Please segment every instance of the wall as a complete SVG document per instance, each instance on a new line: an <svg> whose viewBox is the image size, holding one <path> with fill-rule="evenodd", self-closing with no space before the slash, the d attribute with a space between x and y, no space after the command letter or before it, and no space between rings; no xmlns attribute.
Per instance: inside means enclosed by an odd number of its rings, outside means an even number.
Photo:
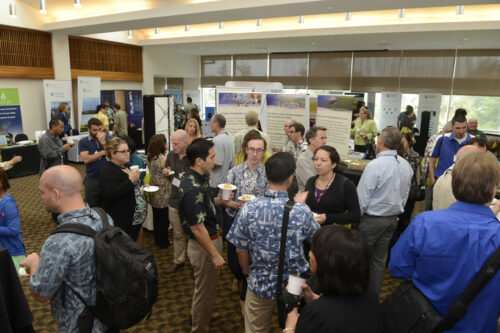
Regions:
<svg viewBox="0 0 500 333"><path fill-rule="evenodd" d="M144 77L143 88L143 94L154 94L154 76L173 77L184 78L184 89L199 89L199 56L174 51L172 46L164 45L156 46L143 46L143 73Z"/></svg>

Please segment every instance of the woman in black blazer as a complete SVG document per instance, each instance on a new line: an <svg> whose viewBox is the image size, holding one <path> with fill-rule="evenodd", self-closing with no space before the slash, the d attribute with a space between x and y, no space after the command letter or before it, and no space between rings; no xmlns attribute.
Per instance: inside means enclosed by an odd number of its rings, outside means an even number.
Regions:
<svg viewBox="0 0 500 333"><path fill-rule="evenodd" d="M340 161L340 157L335 148L327 145L324 145L317 149L314 155L314 165L317 175L310 178L307 182L305 188L305 192L298 193L294 199L298 202L305 202L313 212L319 214L316 218L321 225L338 224L346 225L359 222L360 216L360 208L355 184L351 180L339 173L342 169L338 165Z"/></svg>
<svg viewBox="0 0 500 333"><path fill-rule="evenodd" d="M122 228L132 239L136 240L138 233L140 229L140 225L136 226L132 225L136 204L134 188L134 183L140 178L140 173L138 170L132 171L126 166L129 162L130 158L130 151L126 142L120 138L116 137L107 141L106 146L106 153L108 161L101 171L99 178L102 197L103 198L102 205L105 210L112 218L115 226Z"/></svg>

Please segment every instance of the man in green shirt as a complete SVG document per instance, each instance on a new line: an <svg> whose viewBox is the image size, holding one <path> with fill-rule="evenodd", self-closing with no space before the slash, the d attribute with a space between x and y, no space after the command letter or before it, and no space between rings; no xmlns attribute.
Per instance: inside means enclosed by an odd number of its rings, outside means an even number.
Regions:
<svg viewBox="0 0 500 333"><path fill-rule="evenodd" d="M115 124L114 129L114 134L117 136L127 136L128 134L128 117L126 111L122 110L119 104L116 103L113 105L113 109L115 113L114 118Z"/></svg>
<svg viewBox="0 0 500 333"><path fill-rule="evenodd" d="M485 139L487 139L486 135L484 132L477 129L478 125L478 120L474 118L469 119L469 120L467 124L467 132L472 135L477 137L481 137Z"/></svg>

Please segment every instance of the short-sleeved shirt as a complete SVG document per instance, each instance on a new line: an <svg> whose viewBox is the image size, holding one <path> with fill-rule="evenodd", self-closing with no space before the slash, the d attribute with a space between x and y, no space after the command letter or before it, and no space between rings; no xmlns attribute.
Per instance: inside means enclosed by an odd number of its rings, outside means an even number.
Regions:
<svg viewBox="0 0 500 333"><path fill-rule="evenodd" d="M455 139L452 132L448 134L438 138L435 145L434 150L431 156L435 158L439 157L439 161L436 169L434 175L436 179L443 174L454 162L455 155L461 147L465 146L470 139L471 135L467 133L465 140L460 143Z"/></svg>
<svg viewBox="0 0 500 333"><path fill-rule="evenodd" d="M237 188L232 200L235 200L242 195L249 194L259 197L264 195L268 185L264 165L260 164L253 172L248 168L248 164L245 160L245 162L231 169L228 173L223 183L228 183L237 186ZM229 216L234 217L238 211L233 209L227 208L226 210Z"/></svg>
<svg viewBox="0 0 500 333"><path fill-rule="evenodd" d="M280 245L284 207L288 199L288 192L267 190L264 196L247 203L240 209L226 238L231 243L240 249L249 251L251 264L249 268L248 286L253 293L261 299L275 299L276 295ZM303 240L309 240L320 227L318 223L313 217L312 213L305 203L296 203L291 210L288 224L283 281L287 281L289 272L304 272L310 267L304 255Z"/></svg>
<svg viewBox="0 0 500 333"><path fill-rule="evenodd" d="M93 138L89 135L90 136L82 138L79 142L79 152L88 152L89 155L93 155L105 149L98 140ZM102 156L99 160L86 164L86 174L85 178L90 178L95 179L99 178L99 175L102 168L106 163L106 157ZM112 138L111 136L106 136L105 139L106 141Z"/></svg>
<svg viewBox="0 0 500 333"><path fill-rule="evenodd" d="M217 187L217 185L222 183L226 175L230 168L234 167L235 151L235 142L234 137L229 134L224 130L216 135L213 139L216 162L217 168L214 168L210 173L210 179L209 183L211 187Z"/></svg>
<svg viewBox="0 0 500 333"><path fill-rule="evenodd" d="M114 121L115 125L113 129L116 134L116 135L121 136L128 135L128 120L127 113L123 110L118 110L114 116Z"/></svg>
<svg viewBox="0 0 500 333"><path fill-rule="evenodd" d="M173 172L174 170L174 174L172 177L172 183L170 191L170 195L168 201L168 206L173 208L178 209L178 203L179 191L178 183L176 180L180 181L182 174L186 172L190 169L189 162L186 155L181 160L178 154L173 151L168 153L167 158L165 164L165 168L170 167Z"/></svg>
<svg viewBox="0 0 500 333"><path fill-rule="evenodd" d="M99 112L92 117L100 120L103 126L103 127L108 126L109 128L109 123L107 115L106 115L101 112Z"/></svg>
<svg viewBox="0 0 500 333"><path fill-rule="evenodd" d="M85 306L71 289L79 293L86 302L91 305L95 304L96 292L95 251L94 241L90 237L69 233L60 233L48 237L41 250L39 264L37 269L30 279L30 286L35 294L45 297L55 295L51 300L51 308L54 319L58 325L58 332L79 332L77 325L78 317L84 311ZM58 222L62 225L68 223L78 223L86 225L97 231L102 230L102 223L97 212L87 207L58 215ZM95 318L93 332L105 332L106 326ZM113 225L112 218L108 215L109 224Z"/></svg>
<svg viewBox="0 0 500 333"><path fill-rule="evenodd" d="M175 128L178 129L182 128L183 122L183 121L184 116L187 122L187 116L185 112L183 111L177 112L177 110L174 114L175 120Z"/></svg>
<svg viewBox="0 0 500 333"><path fill-rule="evenodd" d="M209 186L208 175L201 175L190 168L181 181L179 192L179 216L185 232L190 238L195 239L190 227L203 223L208 232L209 236L213 236L222 231L222 227L216 219L216 213L214 199Z"/></svg>

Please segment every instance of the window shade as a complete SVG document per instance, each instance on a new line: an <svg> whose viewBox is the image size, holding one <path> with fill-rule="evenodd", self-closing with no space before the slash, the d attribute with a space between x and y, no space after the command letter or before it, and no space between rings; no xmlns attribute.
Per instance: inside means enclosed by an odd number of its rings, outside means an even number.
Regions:
<svg viewBox="0 0 500 333"><path fill-rule="evenodd" d="M354 58L352 80L352 87L351 91L356 92L373 92L394 91L398 91L401 59L401 51L382 51L378 52L354 52Z"/></svg>
<svg viewBox="0 0 500 333"><path fill-rule="evenodd" d="M424 92L433 93L450 94L451 90L453 73L455 50L415 50L413 51L403 51L401 70L400 91L406 93L420 93Z"/></svg>
<svg viewBox="0 0 500 333"><path fill-rule="evenodd" d="M453 95L496 96L500 96L500 50L458 50L453 88Z"/></svg>
<svg viewBox="0 0 500 333"><path fill-rule="evenodd" d="M233 80L238 81L267 81L267 54L252 54L248 55L233 55Z"/></svg>
<svg viewBox="0 0 500 333"><path fill-rule="evenodd" d="M201 56L201 86L208 86L225 85L226 81L231 81L231 56Z"/></svg>
<svg viewBox="0 0 500 333"><path fill-rule="evenodd" d="M309 65L308 88L313 89L350 90L352 52L337 52L335 53L310 53L309 58Z"/></svg>
<svg viewBox="0 0 500 333"><path fill-rule="evenodd" d="M307 69L308 53L290 53L286 54L270 54L270 73L269 82L281 82L284 88L306 88L307 80Z"/></svg>

